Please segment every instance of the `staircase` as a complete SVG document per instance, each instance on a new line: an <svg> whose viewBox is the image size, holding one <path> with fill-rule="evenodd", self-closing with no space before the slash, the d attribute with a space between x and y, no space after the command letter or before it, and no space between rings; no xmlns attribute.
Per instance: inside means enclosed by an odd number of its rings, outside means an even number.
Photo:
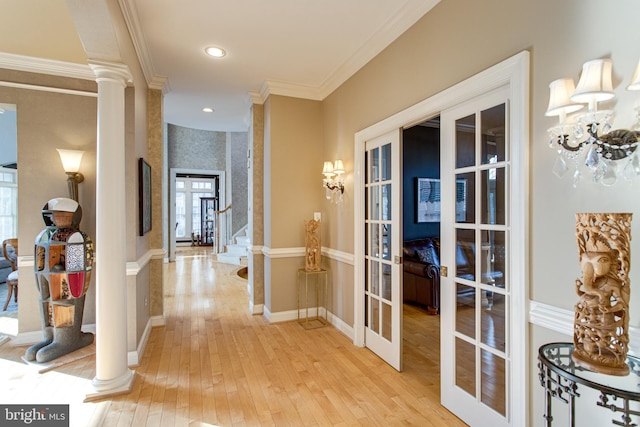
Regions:
<svg viewBox="0 0 640 427"><path fill-rule="evenodd" d="M248 247L250 244L250 238L245 234L249 229L244 229L245 235L239 235L235 237L236 244L231 244L226 246L226 251L222 253L217 253L217 261L223 263L239 265L246 265L247 261L247 255Z"/></svg>

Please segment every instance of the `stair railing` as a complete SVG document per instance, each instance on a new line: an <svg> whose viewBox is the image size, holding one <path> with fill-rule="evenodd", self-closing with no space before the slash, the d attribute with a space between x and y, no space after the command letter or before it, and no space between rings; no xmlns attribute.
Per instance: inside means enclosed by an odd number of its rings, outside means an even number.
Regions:
<svg viewBox="0 0 640 427"><path fill-rule="evenodd" d="M231 214L232 204L230 204L222 210L214 211L215 218L214 229L214 240L213 249L216 254L224 251L224 249L229 243L231 239L232 225L232 218Z"/></svg>

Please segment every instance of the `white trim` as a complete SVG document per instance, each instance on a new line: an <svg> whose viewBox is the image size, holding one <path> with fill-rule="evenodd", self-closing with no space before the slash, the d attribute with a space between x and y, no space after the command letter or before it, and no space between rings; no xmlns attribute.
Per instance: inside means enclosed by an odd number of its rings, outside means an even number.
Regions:
<svg viewBox="0 0 640 427"><path fill-rule="evenodd" d="M282 312L272 313L265 308L265 311L263 315L269 323L275 323L295 321L298 319L297 310L291 310ZM338 330L350 339L353 339L353 328L331 312L327 313L328 322ZM309 316L315 316L317 311L315 307L313 308L309 307ZM304 318L304 310L300 310L300 317ZM321 315L324 315L324 308L320 306Z"/></svg>
<svg viewBox="0 0 640 427"><path fill-rule="evenodd" d="M150 249L144 254L136 261L127 262L126 267L126 276L135 276L149 263L151 259L159 259L163 260L165 256L165 251L161 248L157 249Z"/></svg>
<svg viewBox="0 0 640 427"><path fill-rule="evenodd" d="M570 337L573 335L573 330L574 312L534 301L529 301L529 322L534 325L539 326L561 333Z"/></svg>
<svg viewBox="0 0 640 427"><path fill-rule="evenodd" d="M97 92L84 91L60 88L45 86L29 84L18 83L12 82L0 81L0 86L16 88L21 89L42 91L47 92L60 93L64 94L91 97L97 98L98 96Z"/></svg>
<svg viewBox="0 0 640 427"><path fill-rule="evenodd" d="M129 351L127 355L128 363L128 367L134 367L138 366L146 348L147 343L153 326L150 318L145 327L145 329L135 351Z"/></svg>
<svg viewBox="0 0 640 427"><path fill-rule="evenodd" d="M154 316L150 317L151 326L154 327L158 327L165 326L166 324L165 318L164 315L160 315L158 316Z"/></svg>
<svg viewBox="0 0 640 427"><path fill-rule="evenodd" d="M353 253L349 253L329 248L322 247L322 254L326 256L331 259L335 260L342 263L348 264L353 266L355 262L355 258Z"/></svg>
<svg viewBox="0 0 640 427"><path fill-rule="evenodd" d="M511 354L512 374L511 382L517 389L511 390L511 425L527 425L529 370L527 307L528 284L527 245L528 227L529 127L529 51L524 51L506 60L412 106L356 133L354 137L355 162L353 175L354 185L354 260L364 259L364 235L359 220L364 217L364 162L362 157L366 141L397 129L408 127L435 116L444 110L508 84L510 92L510 140L517 142L519 150L511 154L511 182L510 193L512 202L511 241L522 242L521 248L512 248L511 282L520 285L512 290L511 334L512 340ZM359 295L363 295L364 265L357 260L354 265L354 345L364 346L364 311L363 302Z"/></svg>
<svg viewBox="0 0 640 427"><path fill-rule="evenodd" d="M256 304L255 306L251 300L249 303L249 313L253 315L262 314L263 314L265 309L264 304Z"/></svg>
<svg viewBox="0 0 640 427"><path fill-rule="evenodd" d="M529 313L528 311L529 322L533 325L541 327L566 335L569 342L572 342L575 315L573 311L561 308L535 301L529 301ZM640 355L640 327L629 326L629 353L636 355Z"/></svg>
<svg viewBox="0 0 640 427"><path fill-rule="evenodd" d="M0 52L0 68L43 74L86 80L95 81L96 75L91 69L88 64L80 64L60 61L56 60L26 56L2 52Z"/></svg>
<svg viewBox="0 0 640 427"><path fill-rule="evenodd" d="M149 52L143 30L142 29L134 2L131 0L119 0L120 7L127 27L144 75L149 88L160 90L164 93L170 92L171 88L167 77L158 75L156 73L152 58Z"/></svg>
<svg viewBox="0 0 640 427"><path fill-rule="evenodd" d="M305 247L300 247L282 248L274 249L264 246L249 246L248 249L251 253L256 254L260 253L271 259L304 257L305 253ZM322 254L328 258L350 265L354 265L354 256L353 254L325 247L322 247Z"/></svg>
<svg viewBox="0 0 640 427"><path fill-rule="evenodd" d="M271 259L282 258L304 257L305 253L305 247L286 248L282 248L274 249L264 246L262 248L262 253L267 257Z"/></svg>

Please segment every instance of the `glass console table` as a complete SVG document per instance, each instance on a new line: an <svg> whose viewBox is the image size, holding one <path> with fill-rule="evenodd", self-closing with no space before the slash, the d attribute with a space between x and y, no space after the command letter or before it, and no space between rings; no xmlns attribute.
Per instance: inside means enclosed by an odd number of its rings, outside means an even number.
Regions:
<svg viewBox="0 0 640 427"><path fill-rule="evenodd" d="M541 384L545 389L545 417L547 427L551 427L553 419L552 412L552 398L556 398L569 405L569 421L571 426L575 427L575 399L580 396L578 384L600 392L599 400L595 403L600 407L607 408L615 413L620 413L619 419L612 419L612 424L627 427L637 426L630 416L640 416L640 411L630 408L630 402L640 402L640 359L632 356L627 356L627 363L631 372L625 376L606 375L590 371L575 364L571 357L574 347L572 343L551 343L540 346L538 357L539 379Z"/></svg>

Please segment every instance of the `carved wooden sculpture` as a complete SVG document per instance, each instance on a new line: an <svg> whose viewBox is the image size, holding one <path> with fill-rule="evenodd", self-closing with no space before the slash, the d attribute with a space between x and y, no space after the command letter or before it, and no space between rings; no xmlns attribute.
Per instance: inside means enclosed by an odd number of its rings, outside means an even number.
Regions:
<svg viewBox="0 0 640 427"><path fill-rule="evenodd" d="M579 365L596 372L613 375L626 375L629 371L626 361L629 339L628 335L630 284L629 278L630 260L631 223L632 213L583 213L576 215L576 236L583 279L576 279L576 291L580 299L575 307L573 360Z"/></svg>
<svg viewBox="0 0 640 427"><path fill-rule="evenodd" d="M320 220L310 220L305 222L305 271L321 271L321 257Z"/></svg>

